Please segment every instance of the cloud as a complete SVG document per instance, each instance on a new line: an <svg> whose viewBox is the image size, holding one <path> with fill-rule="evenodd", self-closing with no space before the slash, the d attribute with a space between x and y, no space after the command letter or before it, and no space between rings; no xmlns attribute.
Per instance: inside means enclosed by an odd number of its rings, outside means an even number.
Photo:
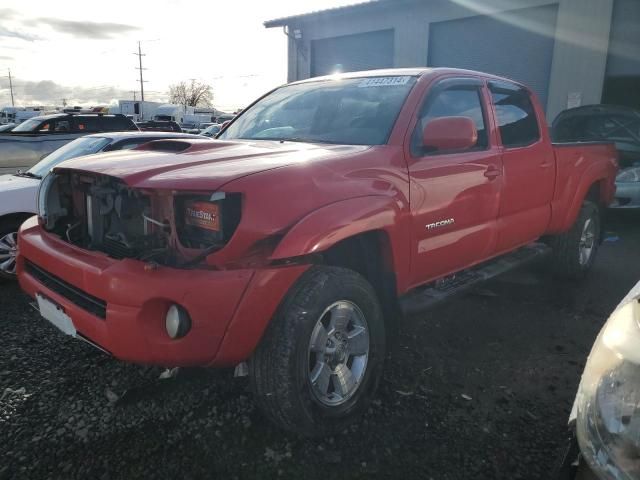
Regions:
<svg viewBox="0 0 640 480"><path fill-rule="evenodd" d="M28 22L31 24L40 25L46 25L58 32L69 34L76 37L101 40L114 38L120 35L138 30L138 27L125 24L106 22L78 21L55 18L44 18L42 17Z"/></svg>
<svg viewBox="0 0 640 480"><path fill-rule="evenodd" d="M4 20L8 20L12 19L16 17L16 12L14 9L8 8L0 8L0 17Z"/></svg>
<svg viewBox="0 0 640 480"><path fill-rule="evenodd" d="M33 41L39 39L39 37L28 33L15 31L2 26L0 26L0 38L3 37L14 38L23 40L28 41Z"/></svg>
<svg viewBox="0 0 640 480"><path fill-rule="evenodd" d="M69 105L83 105L81 106L109 104L118 99L125 99L131 97L131 92L113 86L86 87L62 85L51 80L33 81L18 79L14 79L16 103L20 105L60 105L65 98ZM7 90L0 90L0 103L2 103L2 93L7 94Z"/></svg>

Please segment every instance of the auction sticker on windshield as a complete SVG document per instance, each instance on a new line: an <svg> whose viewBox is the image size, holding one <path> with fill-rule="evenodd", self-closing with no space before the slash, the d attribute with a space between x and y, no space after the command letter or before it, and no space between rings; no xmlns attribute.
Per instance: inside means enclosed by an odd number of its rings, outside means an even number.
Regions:
<svg viewBox="0 0 640 480"><path fill-rule="evenodd" d="M374 77L365 79L358 84L359 88L373 87L388 86L394 86L405 85L409 80L411 76L394 76L392 77Z"/></svg>
<svg viewBox="0 0 640 480"><path fill-rule="evenodd" d="M185 204L185 224L198 227L209 230L218 231L220 230L219 210L219 205L214 203L198 201L195 201Z"/></svg>

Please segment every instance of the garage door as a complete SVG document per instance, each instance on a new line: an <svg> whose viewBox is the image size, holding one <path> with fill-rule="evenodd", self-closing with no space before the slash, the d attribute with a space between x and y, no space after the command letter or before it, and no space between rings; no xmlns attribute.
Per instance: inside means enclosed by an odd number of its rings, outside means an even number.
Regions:
<svg viewBox="0 0 640 480"><path fill-rule="evenodd" d="M602 98L602 103L629 106L640 110L640 0L615 0L613 12L606 72Z"/></svg>
<svg viewBox="0 0 640 480"><path fill-rule="evenodd" d="M609 51L606 74L609 76L623 76L627 75L640 76L640 2L637 0L616 0L614 6L610 38Z"/></svg>
<svg viewBox="0 0 640 480"><path fill-rule="evenodd" d="M393 66L394 30L381 30L367 33L313 40L311 46L311 76L329 75L337 70L344 72L365 70L381 68L388 68Z"/></svg>
<svg viewBox="0 0 640 480"><path fill-rule="evenodd" d="M547 6L515 10L492 16L475 16L467 18L434 23L430 25L429 33L428 65L436 67L455 67L482 71L508 77L526 84L536 92L545 107L552 60L557 12L557 4Z"/></svg>

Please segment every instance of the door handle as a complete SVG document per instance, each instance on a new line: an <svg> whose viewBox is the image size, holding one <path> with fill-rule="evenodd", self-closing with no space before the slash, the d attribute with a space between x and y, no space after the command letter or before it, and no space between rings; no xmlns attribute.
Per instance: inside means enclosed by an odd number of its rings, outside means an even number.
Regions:
<svg viewBox="0 0 640 480"><path fill-rule="evenodd" d="M540 168L548 168L552 166L552 162L544 162L540 164Z"/></svg>
<svg viewBox="0 0 640 480"><path fill-rule="evenodd" d="M484 175L488 179L492 180L496 178L502 174L502 172L494 165L489 165L487 169L485 170Z"/></svg>

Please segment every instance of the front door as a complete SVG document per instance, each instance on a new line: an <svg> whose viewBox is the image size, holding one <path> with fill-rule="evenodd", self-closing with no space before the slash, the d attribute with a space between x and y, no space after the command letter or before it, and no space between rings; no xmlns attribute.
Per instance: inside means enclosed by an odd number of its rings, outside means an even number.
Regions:
<svg viewBox="0 0 640 480"><path fill-rule="evenodd" d="M412 254L412 287L422 284L486 259L494 253L496 244L496 225L499 209L502 180L502 167L500 150L495 141L495 130L487 108L488 94L483 83L476 79L467 78L463 79L446 79L431 87L418 113L411 139L411 152L409 156L410 198L413 225ZM463 151L430 151L422 145L422 132L427 123L437 117L462 116L471 118L477 127L478 139L474 146Z"/></svg>

